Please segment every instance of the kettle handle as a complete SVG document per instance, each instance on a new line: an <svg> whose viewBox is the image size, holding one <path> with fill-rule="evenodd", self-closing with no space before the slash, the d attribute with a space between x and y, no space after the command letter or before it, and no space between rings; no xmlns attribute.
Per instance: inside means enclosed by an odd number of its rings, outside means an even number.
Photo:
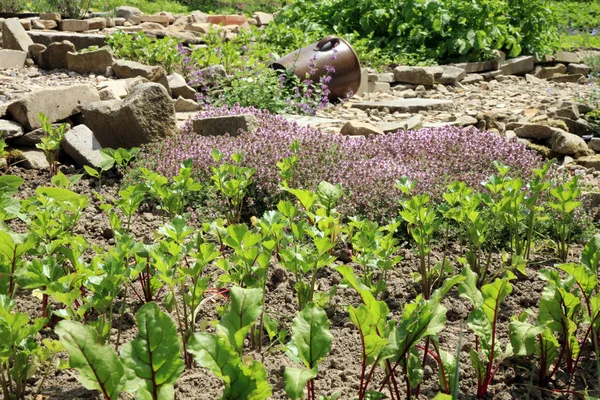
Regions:
<svg viewBox="0 0 600 400"><path fill-rule="evenodd" d="M332 42L336 42L332 45L334 46L339 45L340 41L338 37L331 35L329 35L323 38L318 42L313 50L316 51L321 51L324 45L325 46L327 43Z"/></svg>

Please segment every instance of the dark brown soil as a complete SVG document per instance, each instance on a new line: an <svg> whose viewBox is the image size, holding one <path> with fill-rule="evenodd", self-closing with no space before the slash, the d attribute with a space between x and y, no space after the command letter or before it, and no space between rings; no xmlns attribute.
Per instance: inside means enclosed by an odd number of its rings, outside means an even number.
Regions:
<svg viewBox="0 0 600 400"><path fill-rule="evenodd" d="M332 323L331 328L334 338L331 354L320 365L316 388L318 396L331 395L336 392L341 393L341 399L353 399L358 391L360 372L360 339L357 331L349 321L345 306L358 303L359 299L353 290L339 288L326 311ZM489 390L488 400L576 398L569 394L552 393L552 388L574 391L593 390L596 386L595 357L589 343L583 348L584 356L577 375L568 383L568 376L560 370L548 388L539 388L531 373L537 374L537 366L526 358L508 358L502 364ZM439 336L441 348L456 354L459 337L462 337L461 354L460 399L475 399L476 382L467 353L475 340L464 324L471 307L468 302L458 297L455 288L443 302L447 309L447 326ZM527 308L536 312L544 282L536 276L541 268L552 266L554 260L550 254L546 260L541 257L530 264L526 276L521 276L513 282L513 292L502 305L499 320L499 337L504 346L508 341L507 331L509 319ZM98 200L93 196L93 191L98 190L96 180L85 177L72 189L90 196L90 203L76 232L85 236L92 245L105 246L114 244L106 216L101 213ZM417 269L418 261L410 250L403 249L404 258L396 272L389 275L387 300L392 318L399 319L404 305L414 299L418 290L409 274ZM296 302L291 276L275 264L268 285L267 312L291 321L296 312ZM84 389L78 381L76 371L51 371L36 400L48 400L102 399L97 393ZM203 369L198 368L183 373L176 386L176 399L218 399L221 394L220 382ZM285 367L292 364L280 347L276 346L260 354L248 351L249 355L264 362L273 390L273 399L285 399L283 372ZM139 240L149 243L153 241L153 232L163 220L148 207L135 216L133 231ZM24 177L25 181L19 196L24 198L33 194L36 187L50 184L47 173L13 167L7 172ZM430 358L425 370L425 379L421 389L420 399L432 399L440 390L435 362ZM18 308L39 317L40 301L26 291L20 291L17 296ZM123 337L125 341L135 337L136 331L134 313L141 305L130 297L129 310L126 314ZM323 271L318 280L319 290L327 291L341 279L336 271ZM109 198L117 196L119 178L114 175L103 179L102 194ZM217 319L216 306L225 302L220 298L213 302L206 302L201 318L209 320ZM379 368L370 389L377 390L383 375ZM36 375L31 380L31 390L35 392L40 382L40 376ZM581 249L580 245L573 253L573 260L578 259ZM76 173L75 168L67 168L66 173ZM16 230L25 228L14 223L12 227ZM122 395L122 399L133 399L131 395ZM214 277L219 270L213 269ZM28 398L35 398L31 392ZM49 331L45 335L54 335Z"/></svg>

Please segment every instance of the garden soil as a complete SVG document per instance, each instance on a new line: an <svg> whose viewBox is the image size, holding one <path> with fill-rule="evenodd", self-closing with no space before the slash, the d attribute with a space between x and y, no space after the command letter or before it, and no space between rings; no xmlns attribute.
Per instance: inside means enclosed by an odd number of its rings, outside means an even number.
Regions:
<svg viewBox="0 0 600 400"><path fill-rule="evenodd" d="M348 304L358 306L359 298L353 290L339 287L326 310L330 320L333 340L331 353L320 365L315 387L318 396L331 395L336 392L341 393L340 399L347 400L355 398L359 388L360 368L360 338L357 330L350 322L345 308ZM532 375L537 373L537 365L525 358L506 358L499 369L486 398L497 400L524 399L575 399L571 393L552 393L552 388L560 388L571 392L593 390L596 381L595 358L589 344L583 348L584 356L577 375L568 387L568 376L561 369L547 388L538 388ZM468 356L475 337L468 331L465 323L471 304L459 297L454 288L443 302L447 311L447 326L439 336L440 348L455 354L460 342L460 399L475 399L476 381ZM511 318L530 308L535 314L544 284L537 276L539 269L553 265L555 261L550 253L546 259L542 257L529 264L526 276L520 276L513 282L513 292L502 304L499 317L499 339L503 346L508 342L508 324ZM103 179L103 188L97 188L97 180L85 177L71 189L77 192L88 195L91 201L75 232L85 236L92 245L104 246L114 244L108 221L99 208L100 203L93 193L98 190L109 200L117 195L119 180L115 175ZM55 400L102 399L97 392L87 390L79 383L75 369L50 372L39 394L34 393L40 383L40 375L34 376L29 382L32 389L27 398L38 400ZM404 306L416 297L418 288L409 274L417 270L418 260L409 249L402 249L403 260L395 271L389 275L386 299L392 318L399 319ZM266 305L268 313L289 323L297 310L292 276L275 264L270 273ZM184 372L175 386L175 398L181 400L212 400L220 398L222 391L221 382L202 368ZM286 399L283 376L285 367L292 364L279 345L266 347L261 353L247 351L247 355L263 362L267 370L268 378L273 390L273 399ZM144 208L135 216L132 229L139 240L149 243L153 242L153 232L162 222L162 218L150 208ZM49 185L48 173L11 167L8 173L23 177L25 181L18 196L24 198L34 194L35 187ZM424 372L425 377L419 399L432 399L440 390L435 362L429 357ZM134 313L142 305L128 298L121 343L133 338L137 332ZM31 292L20 290L17 296L18 309L36 317L40 317L40 302ZM341 276L332 270L323 270L318 279L319 291L327 291L340 282ZM217 297L204 304L199 319L217 320L216 306L226 304L226 298ZM369 389L377 390L383 377L382 370L378 369ZM580 247L573 250L574 261L582 251ZM51 331L43 332L43 337L57 338ZM64 171L67 175L78 172L71 166ZM403 381L397 380L401 393L405 394ZM115 317L112 338L116 337L117 317ZM220 270L208 269L215 279ZM25 229L13 222L13 230ZM124 394L121 399L134 399L132 395ZM122 299L118 299L115 309L119 309Z"/></svg>

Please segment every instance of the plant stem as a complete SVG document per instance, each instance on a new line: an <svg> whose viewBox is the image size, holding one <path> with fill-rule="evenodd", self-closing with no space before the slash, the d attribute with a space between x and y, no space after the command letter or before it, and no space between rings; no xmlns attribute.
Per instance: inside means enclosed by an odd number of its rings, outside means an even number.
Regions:
<svg viewBox="0 0 600 400"><path fill-rule="evenodd" d="M120 343L120 340L122 329L124 317L125 307L128 294L128 290L126 285L125 287L125 293L122 302L120 314L118 331L117 334L117 338L115 346L115 351L119 352L118 351Z"/></svg>

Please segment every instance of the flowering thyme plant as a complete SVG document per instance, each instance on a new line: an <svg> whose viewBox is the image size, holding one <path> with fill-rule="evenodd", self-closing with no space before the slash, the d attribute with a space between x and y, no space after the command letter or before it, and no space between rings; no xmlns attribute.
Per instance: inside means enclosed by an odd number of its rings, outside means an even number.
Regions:
<svg viewBox="0 0 600 400"><path fill-rule="evenodd" d="M346 192L338 208L339 213L347 216L360 214L378 221L398 215L400 192L395 189L395 181L403 175L417 182L414 193L426 193L437 199L451 181L460 180L475 188L494 171L493 161L497 160L512 167L513 175L528 177L533 169L541 165L541 158L516 141L507 142L504 138L476 130L453 127L430 128L406 132L401 131L381 136L355 138L328 134L309 127L302 127L279 116L253 108L235 106L221 108L209 107L198 114L197 118L245 114L256 115L260 127L252 134L243 134L236 137L223 136L207 137L195 135L190 124L184 128L182 134L167 139L158 147L146 148L146 154L139 163L166 176L177 175L179 166L184 159L194 159L195 177L204 183L210 183L211 167L216 164L211 156L212 149L219 149L227 159L237 152L244 153L244 166L256 169L253 186L249 188L247 201L254 204L248 210L259 216L265 208L274 207L283 196L280 187L281 181L276 162L293 155L290 146L295 139L299 143L293 184L298 188L315 190L320 181L342 184Z"/></svg>

